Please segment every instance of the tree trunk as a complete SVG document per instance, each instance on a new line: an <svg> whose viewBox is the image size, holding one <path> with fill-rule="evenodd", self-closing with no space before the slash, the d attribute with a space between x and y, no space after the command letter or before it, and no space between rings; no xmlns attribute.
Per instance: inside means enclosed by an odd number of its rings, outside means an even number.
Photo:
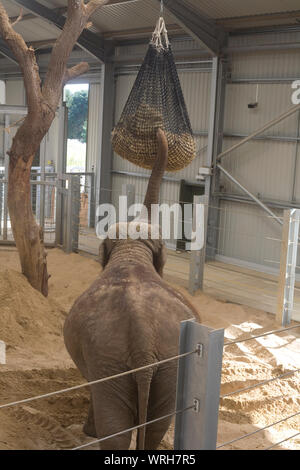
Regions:
<svg viewBox="0 0 300 470"><path fill-rule="evenodd" d="M26 162L20 157L14 164L10 163L9 170L8 197L8 205L12 229L17 248L19 253L22 271L32 286L41 292L44 296L48 296L48 278L46 258L47 255L44 248L43 237L43 231L37 224L32 211L30 187L30 179L31 165L33 160L33 156Z"/></svg>
<svg viewBox="0 0 300 470"><path fill-rule="evenodd" d="M109 0L91 0L87 3L83 0L68 0L67 17L63 28L54 45L45 77L42 86L36 54L33 47L27 45L22 36L15 31L6 10L0 0L0 36L8 45L20 66L24 80L28 109L28 113L23 123L19 128L13 140L12 147L8 154L10 158L9 169L8 196L8 204L13 234L19 254L23 274L27 277L31 285L45 296L48 296L48 278L46 258L43 240L43 231L37 224L32 212L30 188L30 174L33 158L43 138L48 131L54 118L64 85L67 81L75 78L89 70L89 65L85 61L70 68L67 67L69 57L78 38L86 27L90 16ZM22 18L20 14L17 22Z"/></svg>

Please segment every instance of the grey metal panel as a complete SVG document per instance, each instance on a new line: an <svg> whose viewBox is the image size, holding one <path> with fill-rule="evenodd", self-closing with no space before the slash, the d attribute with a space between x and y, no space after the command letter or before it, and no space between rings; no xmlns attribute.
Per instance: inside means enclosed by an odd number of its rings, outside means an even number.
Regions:
<svg viewBox="0 0 300 470"><path fill-rule="evenodd" d="M290 201L292 197L293 174L294 170L295 144L291 143L267 141L253 141L248 143L228 156L222 164L226 170L230 172L235 177L251 192L263 198L284 201ZM237 187L222 175L221 182L226 192L238 194L243 194ZM237 142L237 139L226 139L224 149Z"/></svg>
<svg viewBox="0 0 300 470"><path fill-rule="evenodd" d="M249 78L288 78L295 79L299 78L299 63L300 65L299 49L288 49L284 50L278 50L270 51L235 53L231 55L232 65L232 79ZM255 41L248 44L252 46L256 46ZM271 42L268 41L269 45L273 43L271 39ZM299 36L296 42L299 43Z"/></svg>
<svg viewBox="0 0 300 470"><path fill-rule="evenodd" d="M284 12L291 11L300 9L298 0L275 0L263 0L265 1L257 0L248 1L232 0L228 1L212 0L187 0L188 3L196 9L194 10L200 9L213 18L239 17L240 16L257 15L265 13Z"/></svg>
<svg viewBox="0 0 300 470"><path fill-rule="evenodd" d="M6 83L6 104L9 105L18 105L18 106L22 105L22 106L26 104L25 89L24 84L22 80L7 80Z"/></svg>
<svg viewBox="0 0 300 470"><path fill-rule="evenodd" d="M254 205L235 203L237 202L222 201L220 208L220 226L214 228L219 234L219 240L217 254L223 256L234 259L263 266L267 266L273 269L279 269L280 253L280 243L282 228L258 207ZM277 216L282 217L282 210L273 209Z"/></svg>
<svg viewBox="0 0 300 470"><path fill-rule="evenodd" d="M91 83L89 89L89 95L88 118L87 147L87 171L90 172L95 170L96 166L97 158L99 158L99 139L100 117L101 107L100 103L101 93L101 87L100 83Z"/></svg>
<svg viewBox="0 0 300 470"><path fill-rule="evenodd" d="M294 30L288 31L284 31L280 28L277 28L277 30L274 28L266 34L266 32L263 33L251 34L233 35L229 37L228 43L228 47L249 46L256 45L273 44L278 43L285 44L283 43L289 44L294 42L298 42L300 37L300 31Z"/></svg>
<svg viewBox="0 0 300 470"><path fill-rule="evenodd" d="M256 101L257 84L228 84L226 88L225 117L225 133L230 133L232 132L249 134L281 114L294 106L291 99L293 91L290 84L258 84L258 107L249 110L248 104ZM278 136L296 136L297 132L297 115L295 114L267 131L267 135Z"/></svg>

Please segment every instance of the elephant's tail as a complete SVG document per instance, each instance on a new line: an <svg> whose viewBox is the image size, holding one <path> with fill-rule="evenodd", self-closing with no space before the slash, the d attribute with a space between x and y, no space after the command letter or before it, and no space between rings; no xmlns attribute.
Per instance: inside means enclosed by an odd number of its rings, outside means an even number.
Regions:
<svg viewBox="0 0 300 470"><path fill-rule="evenodd" d="M152 378L153 372L154 371L150 370L146 373L137 375L138 395L138 409L139 425L146 423L147 419L148 404L149 400L150 389ZM137 444L137 450L144 450L145 446L146 425L138 429Z"/></svg>

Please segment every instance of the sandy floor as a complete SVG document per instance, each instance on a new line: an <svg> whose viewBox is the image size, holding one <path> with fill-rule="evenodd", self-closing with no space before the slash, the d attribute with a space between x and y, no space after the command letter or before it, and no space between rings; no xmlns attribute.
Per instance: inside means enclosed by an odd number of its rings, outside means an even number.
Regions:
<svg viewBox="0 0 300 470"><path fill-rule="evenodd" d="M49 286L50 291L49 298L45 299L30 287L19 271L19 264L16 250L0 250L0 338L7 343L7 365L0 367L0 404L68 387L84 381L74 366L64 347L62 336L62 326L66 315L74 300L87 288L100 272L100 267L94 259L75 254L67 255L59 250L50 250L48 255L49 271L52 275ZM66 449L90 441L81 430L87 411L89 396L87 389L77 391L7 409L0 411L0 449ZM222 399L220 404L218 441L219 445L268 425L300 411L300 373L257 389ZM225 394L300 367L300 330L293 330L284 334L273 335L237 345L225 347L224 353L221 394ZM278 328L274 321L274 315L248 307L219 301L201 293L191 298L183 287L179 287L198 309L205 324L215 328L225 328L226 340L248 337ZM224 449L263 449L296 433L300 428L300 415L273 427L230 445ZM282 444L277 449L300 449L299 437ZM172 448L172 426L161 445L163 449Z"/></svg>

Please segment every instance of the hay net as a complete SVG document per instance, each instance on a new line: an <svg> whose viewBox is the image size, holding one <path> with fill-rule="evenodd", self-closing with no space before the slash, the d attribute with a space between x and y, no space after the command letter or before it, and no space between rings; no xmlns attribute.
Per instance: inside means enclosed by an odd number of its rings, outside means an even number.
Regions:
<svg viewBox="0 0 300 470"><path fill-rule="evenodd" d="M195 142L181 87L164 20L162 15L158 21L145 57L119 121L112 133L112 145L115 152L122 157L141 167L151 169L157 156L157 142L156 137L157 129L161 128L166 134L169 148L167 171L173 171L180 170L188 165L195 156Z"/></svg>

